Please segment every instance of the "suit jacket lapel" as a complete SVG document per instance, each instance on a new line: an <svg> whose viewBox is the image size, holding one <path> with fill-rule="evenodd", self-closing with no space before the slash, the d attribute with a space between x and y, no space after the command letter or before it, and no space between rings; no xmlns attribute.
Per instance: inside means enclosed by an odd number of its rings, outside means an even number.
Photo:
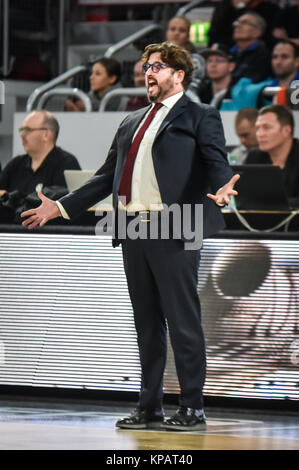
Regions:
<svg viewBox="0 0 299 470"><path fill-rule="evenodd" d="M125 129L126 133L124 137L124 144L121 160L122 160L121 169L123 166L123 164L126 157L135 133L142 120L143 120L146 114L149 110L150 106L141 109L129 115L129 120L127 121ZM156 140L166 127L180 114L185 111L187 104L188 99L184 94L173 107L167 115L160 127L155 137L154 144Z"/></svg>
<svg viewBox="0 0 299 470"><path fill-rule="evenodd" d="M125 140L124 152L123 153L122 158L124 159L127 155L129 149L133 139L133 137L138 127L148 111L149 111L150 107L146 107L141 109L129 115L129 119L127 123L126 124L126 135L124 136Z"/></svg>
<svg viewBox="0 0 299 470"><path fill-rule="evenodd" d="M129 148L133 139L133 137L138 127L143 119L150 108L150 106L141 109L136 112L132 113L132 116L129 116L129 120L126 124L126 137L125 135L126 148L123 157L126 157ZM178 101L175 105L170 111L162 123L156 135L155 140L159 136L162 131L166 128L169 123L185 110L187 103L188 98L184 95Z"/></svg>
<svg viewBox="0 0 299 470"><path fill-rule="evenodd" d="M187 105L187 100L188 100L184 94L177 102L169 112L159 128L154 141L154 143L159 136L170 123L180 114L185 111L185 109Z"/></svg>
<svg viewBox="0 0 299 470"><path fill-rule="evenodd" d="M123 170L126 158L135 133L138 127L148 111L149 111L150 107L146 107L141 109L128 115L126 123L123 130L123 135L121 138L121 152L118 158L117 171L115 177L115 184L118 189Z"/></svg>

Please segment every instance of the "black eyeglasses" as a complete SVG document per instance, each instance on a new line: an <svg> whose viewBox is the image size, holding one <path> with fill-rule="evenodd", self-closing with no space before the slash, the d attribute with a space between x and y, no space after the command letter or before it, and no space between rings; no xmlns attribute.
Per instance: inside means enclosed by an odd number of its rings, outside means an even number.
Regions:
<svg viewBox="0 0 299 470"><path fill-rule="evenodd" d="M242 20L236 19L238 20L235 20L232 24L234 27L239 24L242 25L246 25L256 28L257 28L259 27L255 24L245 19L244 20L240 19Z"/></svg>
<svg viewBox="0 0 299 470"><path fill-rule="evenodd" d="M158 73L161 69L166 68L171 68L175 70L179 70L178 69L165 63L156 62L152 64L148 63L144 63L142 66L142 68L144 75L151 67L152 72L154 73Z"/></svg>
<svg viewBox="0 0 299 470"><path fill-rule="evenodd" d="M24 132L22 133L28 134L34 131L41 130L47 130L49 129L44 127L38 128L22 127L20 128L19 129L19 133L20 133Z"/></svg>

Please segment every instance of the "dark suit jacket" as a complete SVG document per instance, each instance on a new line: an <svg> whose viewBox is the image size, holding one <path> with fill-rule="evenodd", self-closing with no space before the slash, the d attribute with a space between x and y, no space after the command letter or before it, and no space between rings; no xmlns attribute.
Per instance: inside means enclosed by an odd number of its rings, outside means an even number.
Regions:
<svg viewBox="0 0 299 470"><path fill-rule="evenodd" d="M232 177L232 172L227 161L223 129L219 113L216 109L208 105L198 104L192 102L184 95L170 111L161 125L156 135L152 149L153 163L163 204L170 205L176 203L180 205L187 204L203 204L204 220L203 233L206 238L224 227L224 221L221 212L214 202L205 196L208 191L214 193ZM114 207L117 211L118 201L118 192L124 164L133 136L136 130L149 108L148 107L129 114L121 124L115 136L107 158L104 164L86 184L74 192L60 199L63 206L71 218L77 215L104 198L113 192ZM115 239L114 246L119 243Z"/></svg>
<svg viewBox="0 0 299 470"><path fill-rule="evenodd" d="M282 172L285 188L288 198L293 199L299 199L299 140L296 138L294 138L292 147L287 158L285 166ZM269 154L260 150L261 149L257 148L249 151L245 164L273 164Z"/></svg>

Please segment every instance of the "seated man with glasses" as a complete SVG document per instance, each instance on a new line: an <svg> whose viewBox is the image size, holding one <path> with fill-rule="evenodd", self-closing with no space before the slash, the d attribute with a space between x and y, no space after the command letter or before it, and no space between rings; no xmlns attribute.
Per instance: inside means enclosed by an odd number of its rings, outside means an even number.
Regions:
<svg viewBox="0 0 299 470"><path fill-rule="evenodd" d="M198 95L201 102L215 106L219 110L224 99L231 99L231 89L235 82L232 77L232 74L235 67L235 63L232 56L229 52L229 48L224 45L215 43L211 48L202 50L201 53L206 60L206 76L200 84L198 91Z"/></svg>
<svg viewBox="0 0 299 470"><path fill-rule="evenodd" d="M5 166L0 174L0 202L7 201L8 196L12 194L20 200L23 197L35 192L38 186L67 188L64 176L64 170L69 169L81 169L77 159L71 154L56 146L56 142L59 131L59 125L53 114L44 110L31 112L25 119L19 131L23 146L26 153L15 157ZM12 221L14 214L5 211L6 215L1 211L0 218L1 222L8 222Z"/></svg>
<svg viewBox="0 0 299 470"><path fill-rule="evenodd" d="M264 81L257 83L253 83L252 79L245 77L239 79L234 77L234 73L236 65L236 59L230 51L228 47L222 44L216 43L209 48L201 51L202 56L206 59L206 76L202 81L198 89L198 96L201 102L211 105L222 111L227 110L231 110L238 111L246 107L255 108L258 106L258 101L261 90L266 86L269 81Z"/></svg>
<svg viewBox="0 0 299 470"><path fill-rule="evenodd" d="M259 14L266 22L266 30L264 35L264 39L267 46L271 48L273 47L273 37L272 35L273 21L280 13L280 9L276 2L265 0L220 0L222 1L212 2L216 4L211 19L211 25L209 33L209 46L215 43L223 43L230 47L234 46L233 35L233 23L242 15L248 12L253 12Z"/></svg>
<svg viewBox="0 0 299 470"><path fill-rule="evenodd" d="M236 65L236 66L233 72L233 78L237 80L243 77L251 79L253 83L261 82L271 76L271 69L270 54L267 48L263 43L263 39L267 25L265 21L260 15L252 11L241 15L238 19L233 22L233 38L236 44L230 49L230 53L233 55Z"/></svg>

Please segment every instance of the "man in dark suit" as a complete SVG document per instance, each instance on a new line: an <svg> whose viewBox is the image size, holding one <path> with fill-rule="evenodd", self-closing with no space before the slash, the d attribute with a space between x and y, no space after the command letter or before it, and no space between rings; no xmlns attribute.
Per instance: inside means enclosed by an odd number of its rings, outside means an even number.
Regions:
<svg viewBox="0 0 299 470"><path fill-rule="evenodd" d="M129 114L121 124L114 139L106 161L93 178L78 190L55 203L39 192L42 203L39 208L25 212L23 216L28 218L22 224L32 228L37 225L44 225L48 220L58 216L73 217L113 192L115 216L124 211L127 225L137 215L141 227L150 235L151 219L162 222L166 209L174 205L182 210L182 221L184 217L184 209L188 206L190 226L194 232L203 230L204 236L208 236L224 227L222 214L218 206L229 204L230 196L237 194L233 187L239 176L233 176L227 161L222 123L218 111L210 106L192 103L183 92L190 82L193 67L189 54L181 47L168 43L148 45L143 56L145 79L149 99L154 105ZM205 378L205 348L201 322L200 304L197 291L197 277L200 255L199 247L186 248L184 232L181 237L174 237L174 225L170 229L170 237L164 239L160 225L158 238L128 237L122 240L123 259L133 309L140 356L142 375L139 405L132 414L116 423L119 428L138 429L162 426L170 430L198 430L205 426L202 395ZM181 390L180 406L175 415L165 421L162 403L163 387L163 376L166 359L166 321L170 333ZM203 207L203 221L196 216L198 207ZM118 226L113 243L120 243Z"/></svg>

